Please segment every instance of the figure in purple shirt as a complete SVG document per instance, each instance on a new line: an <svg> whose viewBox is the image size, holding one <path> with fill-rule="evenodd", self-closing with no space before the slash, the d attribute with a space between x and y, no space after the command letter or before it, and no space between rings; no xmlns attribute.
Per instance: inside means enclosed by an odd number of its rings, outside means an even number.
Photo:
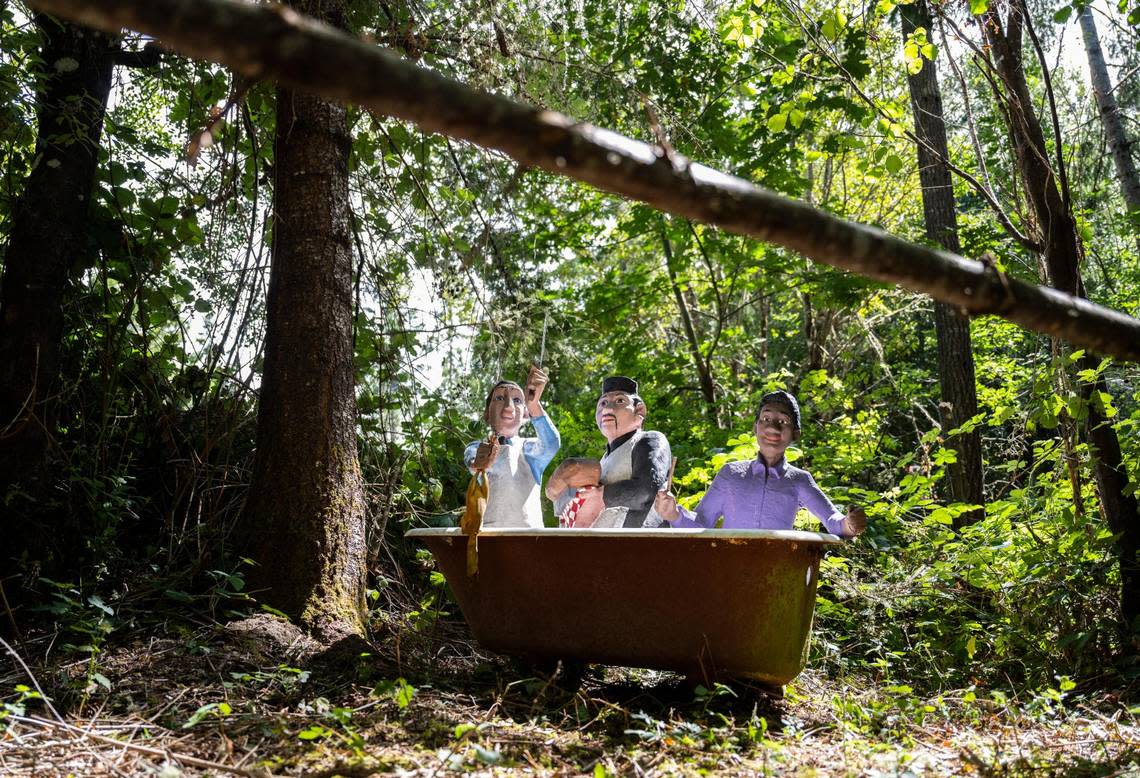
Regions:
<svg viewBox="0 0 1140 778"><path fill-rule="evenodd" d="M866 515L862 509L853 507L845 515L832 504L807 471L790 465L785 458L786 448L800 436L800 410L796 397L785 391L775 391L762 396L754 427L758 448L757 458L749 462L730 462L720 470L694 512L680 507L671 493L660 491L655 502L655 513L678 527L713 527L722 516L724 529L790 529L798 509L806 508L820 520L829 533L851 538L866 529Z"/></svg>

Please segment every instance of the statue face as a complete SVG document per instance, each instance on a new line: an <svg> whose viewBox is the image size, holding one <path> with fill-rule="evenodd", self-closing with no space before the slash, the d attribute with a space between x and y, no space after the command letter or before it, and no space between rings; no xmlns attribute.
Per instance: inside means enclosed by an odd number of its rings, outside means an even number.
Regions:
<svg viewBox="0 0 1140 778"><path fill-rule="evenodd" d="M509 438L514 437L518 432L525 418L525 400L521 390L512 386L500 386L494 389L486 411L486 420L497 435Z"/></svg>
<svg viewBox="0 0 1140 778"><path fill-rule="evenodd" d="M624 392L615 391L604 394L600 397L596 406L595 419L600 432L611 442L621 436L639 429L644 421L645 409L644 404L636 405L632 396Z"/></svg>
<svg viewBox="0 0 1140 778"><path fill-rule="evenodd" d="M770 403L763 405L754 426L759 451L768 465L775 465L783 456L785 451L792 441L798 438L798 432L794 426L792 417L781 404Z"/></svg>

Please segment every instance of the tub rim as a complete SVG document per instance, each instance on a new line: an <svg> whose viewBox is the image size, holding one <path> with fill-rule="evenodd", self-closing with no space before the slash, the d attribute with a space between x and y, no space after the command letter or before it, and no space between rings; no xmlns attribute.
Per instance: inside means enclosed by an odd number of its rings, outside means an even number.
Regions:
<svg viewBox="0 0 1140 778"><path fill-rule="evenodd" d="M796 530L685 528L561 528L493 527L480 530L477 537L505 536L510 537L582 537L599 536L673 538L740 539L763 539L826 545L842 545L845 540L833 534ZM424 527L407 530L404 536L412 539L430 537L468 537L460 527Z"/></svg>

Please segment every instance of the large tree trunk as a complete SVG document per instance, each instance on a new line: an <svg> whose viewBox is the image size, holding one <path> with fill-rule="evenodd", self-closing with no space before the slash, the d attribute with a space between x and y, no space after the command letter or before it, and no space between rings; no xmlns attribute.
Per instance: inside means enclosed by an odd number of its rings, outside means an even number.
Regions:
<svg viewBox="0 0 1140 778"><path fill-rule="evenodd" d="M295 618L328 641L364 632L366 558L363 486L358 462L352 336L353 291L348 176L350 144L345 107L310 95L281 89L277 93L273 243L264 362L257 430L257 451L245 516L253 537L254 583L266 589L260 596L267 603ZM343 0L296 0L295 8L343 27Z"/></svg>
<svg viewBox="0 0 1140 778"><path fill-rule="evenodd" d="M1135 220L1140 219L1140 180L1131 153L1131 147L1113 91L1090 4L1083 7L1078 13L1088 59L1093 90L1110 152L1112 157L1126 206L1140 248L1140 230Z"/></svg>
<svg viewBox="0 0 1140 778"><path fill-rule="evenodd" d="M88 254L87 223L117 43L101 33L37 13L34 20L43 38L40 53L42 64L36 80L37 134L34 164L15 208L0 290L0 499L5 486L37 471L43 463L54 424L51 400L57 389L58 354L63 325L63 299L71 271Z"/></svg>
<svg viewBox="0 0 1140 778"><path fill-rule="evenodd" d="M927 237L938 245L956 254L961 251L957 226L951 174L947 164L948 152L942 100L935 62L928 61L918 73L909 74L908 81L915 120L915 133L919 141L917 152ZM934 302L934 316L939 359L940 413L943 429L947 431L960 427L978 413L975 373L969 322L944 303ZM949 447L956 451L957 460L948 467L951 495L955 502L983 505L983 472L980 433L976 430L956 435ZM933 40L933 26L927 0L918 0L910 6L899 6L904 39L921 26ZM979 509L955 517L956 528L984 517L984 511Z"/></svg>
<svg viewBox="0 0 1140 778"><path fill-rule="evenodd" d="M984 17L982 26L991 49L994 65L1005 87L1005 111L1015 146L1016 159L1026 192L1043 237L1045 266L1050 283L1063 291L1084 297L1079 265L1083 254L1073 215L1066 206L1050 164L1040 120L1034 111L1021 59L1021 32L1025 23L1023 3L1014 3L1003 25L1000 15L992 9ZM1134 494L1130 494L1128 478L1116 432L1102 412L1098 396L1108 391L1103 379L1080 384L1080 392L1088 403L1087 431L1101 506L1110 529L1118 536L1121 578L1121 612L1129 627L1134 627L1140 614L1140 509ZM1095 370L1098 362L1087 355L1078 363L1079 368Z"/></svg>

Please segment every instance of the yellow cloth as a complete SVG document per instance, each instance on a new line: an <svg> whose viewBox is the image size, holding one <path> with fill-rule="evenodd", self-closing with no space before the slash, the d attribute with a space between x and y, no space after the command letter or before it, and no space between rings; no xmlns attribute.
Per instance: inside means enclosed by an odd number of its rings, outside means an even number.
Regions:
<svg viewBox="0 0 1140 778"><path fill-rule="evenodd" d="M463 532L468 536L467 547L467 575L474 576L478 571L477 548L477 539L486 507L489 490L487 476L480 470L472 478L467 491L465 511L460 521L460 526Z"/></svg>

